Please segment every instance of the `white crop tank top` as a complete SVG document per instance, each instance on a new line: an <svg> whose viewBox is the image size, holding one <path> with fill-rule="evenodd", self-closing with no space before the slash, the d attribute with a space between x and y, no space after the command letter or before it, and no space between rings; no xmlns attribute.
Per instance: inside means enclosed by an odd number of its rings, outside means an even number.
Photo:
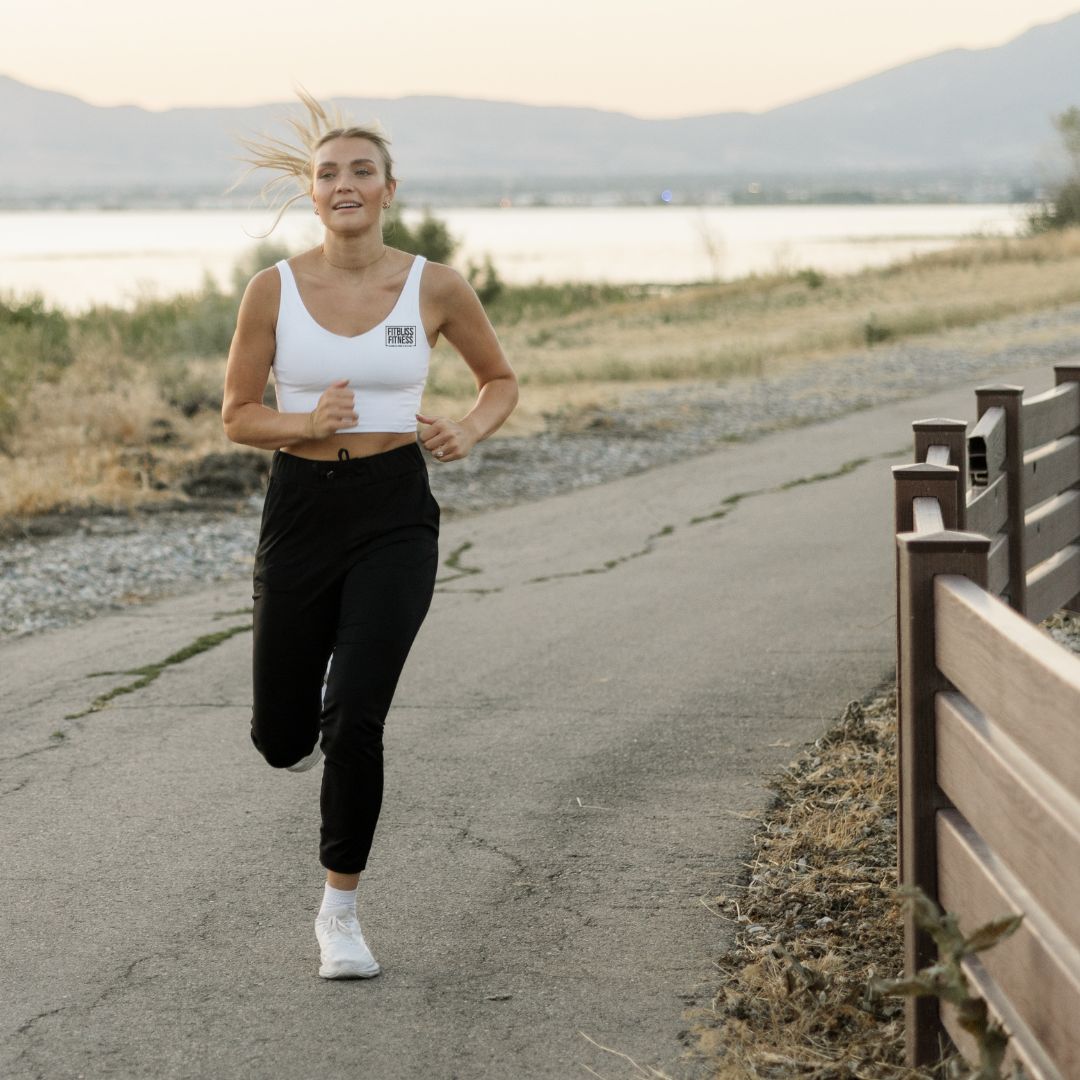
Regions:
<svg viewBox="0 0 1080 1080"><path fill-rule="evenodd" d="M278 410L284 412L311 412L330 383L346 378L354 395L358 422L340 432L415 432L431 351L420 315L420 283L425 257L415 256L400 296L389 315L369 331L353 337L334 334L316 321L303 304L292 270L285 259L276 264L282 282L276 330L276 350L273 364Z"/></svg>

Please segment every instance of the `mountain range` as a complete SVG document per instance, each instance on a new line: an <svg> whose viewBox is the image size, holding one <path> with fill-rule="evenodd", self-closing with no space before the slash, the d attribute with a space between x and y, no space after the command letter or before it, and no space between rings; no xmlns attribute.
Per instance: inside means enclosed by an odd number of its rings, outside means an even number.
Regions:
<svg viewBox="0 0 1080 1080"><path fill-rule="evenodd" d="M1035 189L1051 177L1059 141L1051 118L1080 100L1080 16L1080 11L1055 22L1036 26L996 48L947 50L762 113L732 112L671 119L644 119L617 112L435 96L335 99L344 110L361 121L376 116L391 133L398 174L423 191L598 189L620 190L633 181L693 183L697 188L775 178L841 186L907 176L923 183L955 176ZM0 75L0 199L8 201L140 196L163 199L219 198L240 172L236 134L284 133L282 115L300 106L286 103L247 107L145 109L134 106L100 107Z"/></svg>

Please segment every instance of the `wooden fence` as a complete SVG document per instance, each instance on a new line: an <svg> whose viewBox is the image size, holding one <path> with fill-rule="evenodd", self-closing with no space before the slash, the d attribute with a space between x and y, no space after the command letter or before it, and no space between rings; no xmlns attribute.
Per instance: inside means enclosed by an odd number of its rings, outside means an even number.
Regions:
<svg viewBox="0 0 1080 1080"><path fill-rule="evenodd" d="M900 818L899 861L901 882L918 886L958 917L965 932L993 918L1018 911L1025 917L1017 933L991 950L964 960L967 976L1011 1035L1010 1052L1035 1078L1080 1078L1080 659L1033 624L1060 608L1077 609L1080 594L1080 364L1057 366L1055 389L1025 400L1020 386L992 386L976 390L978 420L969 436L962 420L927 420L914 423L916 464L894 468L896 503ZM935 998L920 998L908 1004L907 1047L911 1065L938 1060L944 1029L961 1050L971 1054L970 1038ZM935 960L934 942L909 919L905 928L905 970L908 975Z"/></svg>

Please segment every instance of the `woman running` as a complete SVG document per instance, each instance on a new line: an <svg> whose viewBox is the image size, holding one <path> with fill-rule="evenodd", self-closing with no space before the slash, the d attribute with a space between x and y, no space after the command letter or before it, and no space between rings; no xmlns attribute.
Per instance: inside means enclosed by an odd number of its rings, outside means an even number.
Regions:
<svg viewBox="0 0 1080 1080"><path fill-rule="evenodd" d="M296 149L277 139L246 143L252 166L279 172L269 186L296 179L302 190L284 205L308 196L325 229L322 244L254 275L243 296L228 360L223 407L224 432L234 442L273 451L254 569L253 708L250 737L271 767L303 772L322 761L320 859L327 872L323 901L315 921L323 978L371 977L380 973L357 921L356 892L372 842L383 794L383 726L404 662L431 601L438 559L439 508L430 491L423 447L439 465L459 460L503 423L517 402L517 381L474 290L454 269L384 245L382 214L391 207L397 186L387 138L376 126L349 126L303 93L309 122L292 122L303 146ZM419 413L430 353L440 334L456 348L477 379L477 402L461 420ZM275 375L277 409L262 404L270 369Z"/></svg>

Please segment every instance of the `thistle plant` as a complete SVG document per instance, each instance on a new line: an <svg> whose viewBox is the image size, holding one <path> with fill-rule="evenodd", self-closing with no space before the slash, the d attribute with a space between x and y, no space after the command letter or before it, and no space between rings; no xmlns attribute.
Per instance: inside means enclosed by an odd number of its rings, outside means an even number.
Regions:
<svg viewBox="0 0 1080 1080"><path fill-rule="evenodd" d="M932 996L954 1007L958 1024L973 1037L979 1054L978 1064L961 1076L963 1080L1003 1080L1001 1070L1009 1036L999 1024L990 1018L985 1000L973 994L962 964L964 959L993 947L1014 933L1022 921L1023 915L1009 915L990 921L966 936L960 931L955 915L943 912L920 888L907 886L897 890L896 895L912 913L917 926L931 935L937 947L938 961L907 978L875 981L870 988L879 995L909 997Z"/></svg>

